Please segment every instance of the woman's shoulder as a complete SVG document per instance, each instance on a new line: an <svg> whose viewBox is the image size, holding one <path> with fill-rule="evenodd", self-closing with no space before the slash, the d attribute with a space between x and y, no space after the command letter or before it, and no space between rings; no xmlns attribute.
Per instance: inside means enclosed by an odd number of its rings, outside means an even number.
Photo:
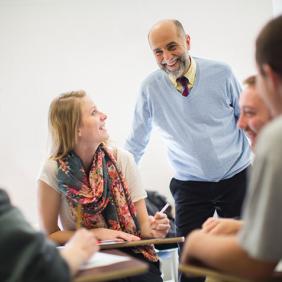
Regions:
<svg viewBox="0 0 282 282"><path fill-rule="evenodd" d="M45 181L45 180L49 180L55 178L57 174L58 170L57 161L49 157L50 158L45 159L42 163L40 167L39 175L39 179Z"/></svg>
<svg viewBox="0 0 282 282"><path fill-rule="evenodd" d="M43 162L42 169L45 171L49 171L49 172L53 171L57 171L57 161L52 158L48 157L50 158L48 158Z"/></svg>
<svg viewBox="0 0 282 282"><path fill-rule="evenodd" d="M57 161L51 158L49 158L45 160L42 165L41 168L38 179L44 182L51 187L57 191L58 191L57 182L57 178L58 168Z"/></svg>

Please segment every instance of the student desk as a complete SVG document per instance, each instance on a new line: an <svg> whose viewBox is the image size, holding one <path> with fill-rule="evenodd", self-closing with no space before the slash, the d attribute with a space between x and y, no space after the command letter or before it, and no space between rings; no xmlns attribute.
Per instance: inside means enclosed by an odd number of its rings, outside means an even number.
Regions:
<svg viewBox="0 0 282 282"><path fill-rule="evenodd" d="M209 268L205 266L193 264L182 264L179 266L179 270L188 276L205 276L207 282L279 282L277 281L282 282L282 272L274 272L273 276L264 279L256 280L250 280L236 276L231 275Z"/></svg>
<svg viewBox="0 0 282 282"><path fill-rule="evenodd" d="M74 282L92 282L105 281L123 278L130 276L138 275L144 273L148 270L147 264L136 259L132 257L115 249L121 249L127 247L131 247L142 246L150 244L168 244L175 243L184 242L184 237L174 237L172 238L163 238L147 239L135 241L127 242L122 242L100 245L100 249L103 252L115 255L125 256L130 257L130 260L123 262L121 262L106 266L97 267L81 271L74 277Z"/></svg>
<svg viewBox="0 0 282 282"><path fill-rule="evenodd" d="M105 281L117 279L138 275L147 272L148 268L147 264L129 256L117 250L108 250L103 252L115 255L124 256L130 257L130 260L113 264L112 265L97 267L85 270L80 271L74 278L73 282L92 282Z"/></svg>
<svg viewBox="0 0 282 282"><path fill-rule="evenodd" d="M163 245L163 247L166 245L170 246L171 244L182 243L184 242L185 238L183 237L173 237L169 238L161 238L145 239L134 241L123 242L119 242L108 244L101 244L100 247L101 250L111 249L126 248L131 247L135 247L149 245L153 244L154 245Z"/></svg>

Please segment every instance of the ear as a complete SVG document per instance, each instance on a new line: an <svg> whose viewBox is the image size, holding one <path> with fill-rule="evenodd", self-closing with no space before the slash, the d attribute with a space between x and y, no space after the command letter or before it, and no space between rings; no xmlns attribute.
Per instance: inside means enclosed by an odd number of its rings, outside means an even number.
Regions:
<svg viewBox="0 0 282 282"><path fill-rule="evenodd" d="M280 82L281 84L280 80L279 75L272 69L270 65L266 64L263 64L262 66L262 70L264 74L265 79L269 81L267 82L270 83L271 87L275 88L273 89L278 89Z"/></svg>
<svg viewBox="0 0 282 282"><path fill-rule="evenodd" d="M81 137L82 135L82 133L80 128L78 128L78 135L76 136Z"/></svg>
<svg viewBox="0 0 282 282"><path fill-rule="evenodd" d="M190 36L187 34L186 33L185 40L185 41L187 45L187 49L190 50Z"/></svg>

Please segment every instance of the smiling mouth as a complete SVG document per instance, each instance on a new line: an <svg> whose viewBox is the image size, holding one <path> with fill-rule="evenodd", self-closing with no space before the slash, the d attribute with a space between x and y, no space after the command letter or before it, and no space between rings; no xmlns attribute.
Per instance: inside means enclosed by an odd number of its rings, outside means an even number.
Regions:
<svg viewBox="0 0 282 282"><path fill-rule="evenodd" d="M177 63L177 60L174 64L168 65L167 63L167 68L170 68L171 69L175 67Z"/></svg>
<svg viewBox="0 0 282 282"><path fill-rule="evenodd" d="M174 60L170 62L166 62L165 65L170 68L175 66L177 64L178 60L177 58L175 59Z"/></svg>

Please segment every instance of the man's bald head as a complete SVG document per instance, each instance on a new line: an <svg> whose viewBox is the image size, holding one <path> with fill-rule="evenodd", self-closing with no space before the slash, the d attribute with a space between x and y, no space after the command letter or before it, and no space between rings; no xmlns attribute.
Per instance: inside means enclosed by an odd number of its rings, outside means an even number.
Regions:
<svg viewBox="0 0 282 282"><path fill-rule="evenodd" d="M177 20L165 19L167 20L162 20L153 25L148 35L149 44L154 54L159 67L167 73L172 76L176 79L184 75L188 71L190 64L190 58L188 52L190 48L190 37L186 35L183 27L181 23Z"/></svg>
<svg viewBox="0 0 282 282"><path fill-rule="evenodd" d="M154 24L150 30L148 34L148 40L150 44L150 36L151 32L164 32L169 29L170 29L174 30L179 37L185 38L186 34L182 24L177 20L173 19L164 19Z"/></svg>

